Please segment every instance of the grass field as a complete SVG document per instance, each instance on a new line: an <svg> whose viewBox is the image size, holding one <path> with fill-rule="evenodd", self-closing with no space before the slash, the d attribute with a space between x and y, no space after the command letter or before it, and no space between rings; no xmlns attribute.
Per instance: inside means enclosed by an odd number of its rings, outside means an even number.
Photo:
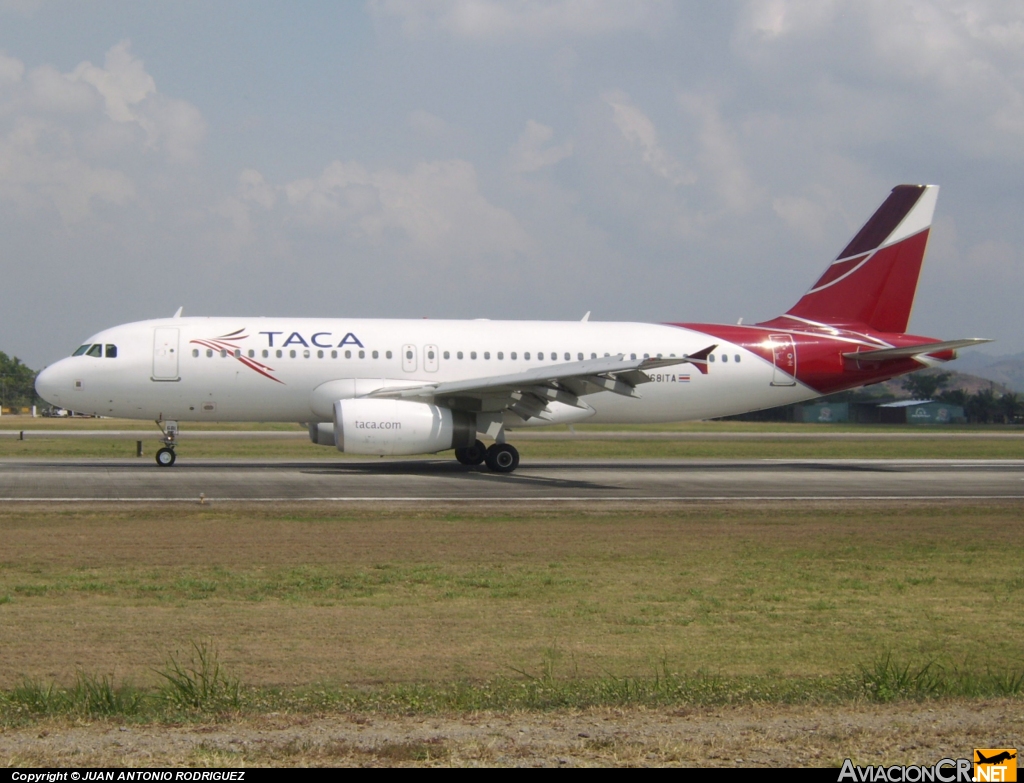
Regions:
<svg viewBox="0 0 1024 783"><path fill-rule="evenodd" d="M866 695L863 687L899 687L899 677L942 674L945 683L906 695L1010 693L1024 687L1022 519L1020 504L841 506L660 506L565 509L437 508L367 505L198 506L172 509L94 505L65 508L38 506L0 509L0 627L4 641L0 683L9 719L18 687L130 681L143 690L165 684L170 656L182 663L204 643L233 679L294 706L315 692L320 704L357 697L366 708L433 710L612 702L657 687L652 700L687 701L714 696L765 699L848 699Z"/></svg>
<svg viewBox="0 0 1024 783"><path fill-rule="evenodd" d="M637 433L637 439L590 440L529 440L531 433L509 435L524 459L688 458L761 459L1024 459L1024 437L998 437L1022 432L1021 427L915 427L726 422L689 422L665 425L600 426L582 425L575 428L581 434L596 436L611 429L618 433ZM220 423L183 424L185 433L179 445L180 458L271 458L305 460L377 459L340 454L336 449L311 445L296 424ZM83 438L30 439L0 438L0 458L122 458L135 456L134 439ZM154 424L129 420L107 419L34 419L23 417L0 418L0 430L76 430L81 431L138 430L148 460L159 446L159 432ZM296 433L297 439L188 439L188 431L270 431ZM690 433L696 435L735 434L751 435L753 439L664 441L643 438L643 433ZM835 433L936 436L910 439L854 440L829 438ZM795 433L812 437L796 440L770 439L772 435ZM979 437L949 439L941 437L944 433L961 433ZM564 426L542 430L569 434ZM453 458L451 452L443 452L438 458Z"/></svg>

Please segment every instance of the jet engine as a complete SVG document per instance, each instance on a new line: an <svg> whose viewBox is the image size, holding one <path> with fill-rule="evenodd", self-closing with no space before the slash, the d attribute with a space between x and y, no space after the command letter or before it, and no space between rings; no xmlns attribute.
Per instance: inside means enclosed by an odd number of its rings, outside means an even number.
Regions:
<svg viewBox="0 0 1024 783"><path fill-rule="evenodd" d="M338 450L347 453L381 455L385 456L425 454L474 445L476 438L476 422L473 414L426 403L402 400L374 399L345 399L334 402L334 441Z"/></svg>

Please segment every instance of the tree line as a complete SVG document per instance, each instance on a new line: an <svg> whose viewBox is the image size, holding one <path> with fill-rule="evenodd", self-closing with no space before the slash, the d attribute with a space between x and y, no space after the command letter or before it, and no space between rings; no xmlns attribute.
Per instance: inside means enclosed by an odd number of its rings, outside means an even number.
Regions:
<svg viewBox="0 0 1024 783"><path fill-rule="evenodd" d="M28 367L16 357L10 357L0 350L0 401L3 407L26 407L38 403L34 385L37 372Z"/></svg>
<svg viewBox="0 0 1024 783"><path fill-rule="evenodd" d="M950 372L927 373L914 373L905 377L902 383L902 388L917 399L932 399L952 405L957 405L964 409L965 417L972 423L996 423L1011 424L1020 422L1024 415L1024 402L1019 394L1013 392L997 393L992 386L980 390L972 394L961 388L943 389L953 376Z"/></svg>

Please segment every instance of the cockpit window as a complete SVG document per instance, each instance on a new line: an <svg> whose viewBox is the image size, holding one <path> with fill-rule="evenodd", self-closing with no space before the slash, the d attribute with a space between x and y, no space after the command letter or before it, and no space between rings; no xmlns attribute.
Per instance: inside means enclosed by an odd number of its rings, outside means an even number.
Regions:
<svg viewBox="0 0 1024 783"><path fill-rule="evenodd" d="M102 357L102 352L103 346L100 344L93 344L86 353L87 356L96 357Z"/></svg>
<svg viewBox="0 0 1024 783"><path fill-rule="evenodd" d="M91 346L88 344L79 347L73 354L73 356L79 356L85 353Z"/></svg>
<svg viewBox="0 0 1024 783"><path fill-rule="evenodd" d="M117 358L117 346L112 344L107 344L105 347L105 358Z"/></svg>

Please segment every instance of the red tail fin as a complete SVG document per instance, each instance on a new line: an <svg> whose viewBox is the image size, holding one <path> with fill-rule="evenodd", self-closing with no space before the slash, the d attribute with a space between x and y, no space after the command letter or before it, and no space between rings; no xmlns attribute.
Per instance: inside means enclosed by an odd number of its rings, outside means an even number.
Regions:
<svg viewBox="0 0 1024 783"><path fill-rule="evenodd" d="M899 185L894 190L809 291L787 314L794 318L832 325L862 325L879 332L906 333L938 193L938 186Z"/></svg>

